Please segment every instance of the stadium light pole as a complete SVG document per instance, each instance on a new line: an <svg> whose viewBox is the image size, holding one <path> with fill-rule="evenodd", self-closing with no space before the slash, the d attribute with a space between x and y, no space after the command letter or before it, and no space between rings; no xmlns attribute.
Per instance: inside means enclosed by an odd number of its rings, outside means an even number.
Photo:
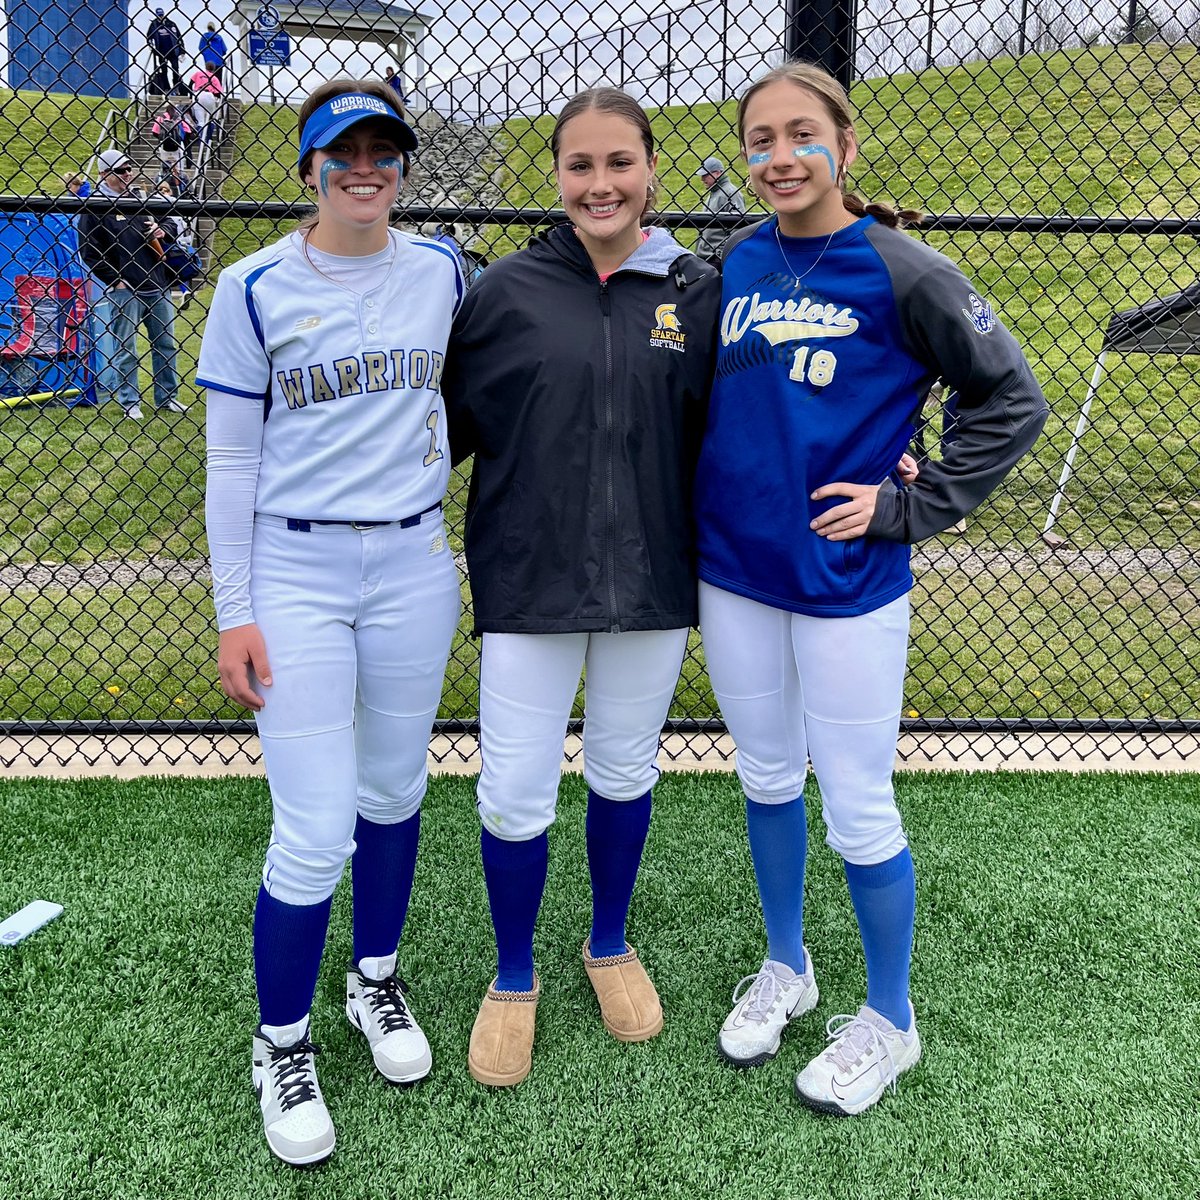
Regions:
<svg viewBox="0 0 1200 1200"><path fill-rule="evenodd" d="M785 0L785 57L790 60L800 59L817 63L833 74L848 90L853 79L856 42L856 0Z"/></svg>

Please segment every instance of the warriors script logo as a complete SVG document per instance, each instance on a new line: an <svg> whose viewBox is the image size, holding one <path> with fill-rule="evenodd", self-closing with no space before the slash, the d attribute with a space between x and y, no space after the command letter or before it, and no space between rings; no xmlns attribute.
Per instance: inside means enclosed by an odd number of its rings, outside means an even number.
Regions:
<svg viewBox="0 0 1200 1200"><path fill-rule="evenodd" d="M659 305L656 309L654 317L655 327L650 334L649 343L651 347L663 348L680 352L685 352L686 335L683 331L680 320L676 312L677 305L673 303Z"/></svg>
<svg viewBox="0 0 1200 1200"><path fill-rule="evenodd" d="M859 328L859 322L849 307L839 308L835 305L815 302L806 297L799 300L764 300L757 291L753 296L739 296L728 302L722 317L720 333L723 346L740 341L746 333L752 331L761 335L773 346L792 341L814 338L836 338L850 336Z"/></svg>

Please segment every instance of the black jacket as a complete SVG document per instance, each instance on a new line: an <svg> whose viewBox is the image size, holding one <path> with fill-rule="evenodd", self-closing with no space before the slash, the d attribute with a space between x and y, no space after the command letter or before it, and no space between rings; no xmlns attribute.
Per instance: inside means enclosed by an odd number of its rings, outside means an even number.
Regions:
<svg viewBox="0 0 1200 1200"><path fill-rule="evenodd" d="M467 295L451 334L443 383L454 461L474 455L464 538L477 632L609 632L682 628L698 622L691 491L714 363L720 281L717 272L659 230L603 284L570 226L562 226L488 268Z"/></svg>
<svg viewBox="0 0 1200 1200"><path fill-rule="evenodd" d="M143 293L167 290L169 283L162 256L150 242L151 221L145 212L131 206L122 210L102 193L94 193L88 200L79 217L80 250L84 263L106 287L122 281L133 291Z"/></svg>

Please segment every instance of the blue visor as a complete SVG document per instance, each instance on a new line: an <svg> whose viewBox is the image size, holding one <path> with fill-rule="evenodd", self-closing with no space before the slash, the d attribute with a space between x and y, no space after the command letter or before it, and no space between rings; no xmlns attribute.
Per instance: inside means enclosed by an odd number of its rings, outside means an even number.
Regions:
<svg viewBox="0 0 1200 1200"><path fill-rule="evenodd" d="M336 96L315 110L306 121L300 142L298 162L302 162L311 151L325 148L353 126L367 119L379 120L388 127L400 150L411 153L417 149L418 139L411 127L399 117L394 109L381 99L361 93L348 93Z"/></svg>

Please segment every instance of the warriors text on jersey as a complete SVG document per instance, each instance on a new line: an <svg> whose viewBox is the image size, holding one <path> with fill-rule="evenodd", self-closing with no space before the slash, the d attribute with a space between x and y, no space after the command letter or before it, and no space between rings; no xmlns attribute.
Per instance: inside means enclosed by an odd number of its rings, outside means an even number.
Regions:
<svg viewBox="0 0 1200 1200"><path fill-rule="evenodd" d="M222 271L208 317L197 374L198 385L263 401L264 425L255 512L311 520L391 521L417 513L441 500L447 486L450 462L440 388L450 318L461 303L464 283L453 254L438 243L390 231L390 266L379 285L361 295L320 275L306 257L301 234L294 233Z"/></svg>
<svg viewBox="0 0 1200 1200"><path fill-rule="evenodd" d="M864 216L830 237L776 239L776 220L766 220L730 248L725 259L716 377L697 479L697 518L702 580L775 607L813 616L849 616L874 611L912 588L908 543L947 527L986 496L1034 441L1046 417L1046 404L1017 344L954 263L914 238ZM905 488L893 473L914 432L914 422L931 385L939 377L959 393L958 464L929 462L914 487ZM809 529L815 516L847 501L843 495L812 501L813 490L836 482L882 486L867 537L831 542Z"/></svg>

